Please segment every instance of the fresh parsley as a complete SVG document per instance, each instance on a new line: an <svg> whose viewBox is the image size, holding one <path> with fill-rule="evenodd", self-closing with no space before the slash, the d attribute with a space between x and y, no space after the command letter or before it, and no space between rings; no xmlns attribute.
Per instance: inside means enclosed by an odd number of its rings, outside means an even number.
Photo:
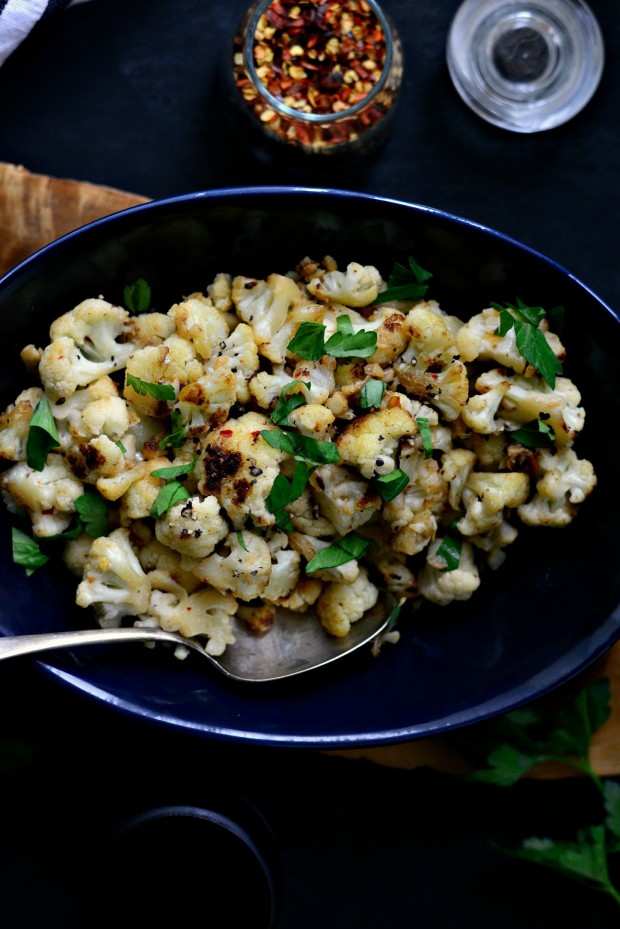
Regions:
<svg viewBox="0 0 620 929"><path fill-rule="evenodd" d="M151 508L150 515L155 519L159 519L169 509L177 503L189 498L190 494L182 483L176 480L172 480L165 484L159 492Z"/></svg>
<svg viewBox="0 0 620 929"><path fill-rule="evenodd" d="M377 343L377 333L363 329L353 332L352 322L348 315L344 314L337 317L337 330L325 343L325 354L335 358L341 358L356 357L365 358L370 356L375 352Z"/></svg>
<svg viewBox="0 0 620 929"><path fill-rule="evenodd" d="M376 408L380 407L382 401L385 393L386 387L385 382L375 379L370 378L363 386L360 392L360 408L365 409Z"/></svg>
<svg viewBox="0 0 620 929"><path fill-rule="evenodd" d="M341 460L337 447L333 442L316 440L296 432L286 432L279 430L262 430L261 435L268 445L272 447L293 455L298 461L300 460L316 466L335 462Z"/></svg>
<svg viewBox="0 0 620 929"><path fill-rule="evenodd" d="M191 461L182 464L156 469L151 472L151 476L154 477L163 479L167 481L174 480L182 476L186 476L192 471L196 464L197 456L194 455Z"/></svg>
<svg viewBox="0 0 620 929"><path fill-rule="evenodd" d="M151 303L151 288L147 281L143 278L139 278L125 287L123 293L125 306L129 311L135 314L139 314L149 310Z"/></svg>
<svg viewBox="0 0 620 929"><path fill-rule="evenodd" d="M510 435L511 439L529 448L541 448L554 446L554 433L550 426L541 420L534 420L513 431Z"/></svg>
<svg viewBox="0 0 620 929"><path fill-rule="evenodd" d="M47 398L43 395L36 405L31 418L26 443L26 454L27 464L36 471L42 471L46 464L48 455L51 450L60 446L60 440L50 404Z"/></svg>
<svg viewBox="0 0 620 929"><path fill-rule="evenodd" d="M107 535L109 530L109 510L104 498L94 490L88 490L85 494L75 500L75 505L78 516L79 527L84 533L93 538Z"/></svg>
<svg viewBox="0 0 620 929"><path fill-rule="evenodd" d="M312 382L305 382L298 380L294 380L282 388L278 400L270 417L271 422L282 428L293 427L288 418L290 413L307 402L303 393L298 392L290 394L291 390L300 385L310 389Z"/></svg>
<svg viewBox="0 0 620 929"><path fill-rule="evenodd" d="M406 265L398 262L394 262L388 281L388 286L386 290L380 293L374 302L376 304L400 300L419 300L424 297L428 289L427 281L432 278L432 274L419 266L413 257L409 256Z"/></svg>
<svg viewBox="0 0 620 929"><path fill-rule="evenodd" d="M278 527L286 531L293 531L293 525L289 515L285 508L299 498L303 492L310 476L314 470L313 466L308 466L304 461L298 461L292 479L287 479L282 473L276 476L266 501L267 510L274 515Z"/></svg>
<svg viewBox="0 0 620 929"><path fill-rule="evenodd" d="M431 458L433 451L433 445L432 436L429 423L428 418L424 417L417 417L416 421L422 442L423 446L425 459Z"/></svg>
<svg viewBox="0 0 620 929"><path fill-rule="evenodd" d="M115 443L124 455L125 454L127 453L127 449L123 442L121 440L117 440Z"/></svg>
<svg viewBox="0 0 620 929"><path fill-rule="evenodd" d="M177 448L182 445L187 435L187 428L183 423L181 413L177 410L173 409L170 414L171 422L171 432L163 438L159 443L159 447L163 450L167 448Z"/></svg>
<svg viewBox="0 0 620 929"><path fill-rule="evenodd" d="M25 573L29 576L37 569L42 566L48 561L50 556L42 552L39 542L28 535L18 528L12 527L12 556L14 563L20 565L25 569Z"/></svg>
<svg viewBox="0 0 620 929"><path fill-rule="evenodd" d="M175 388L171 385L165 384L158 384L145 381L127 372L126 379L126 385L132 388L138 394L142 396L150 395L154 399L173 402L176 398Z"/></svg>
<svg viewBox="0 0 620 929"><path fill-rule="evenodd" d="M363 329L354 332L350 317L342 313L336 320L337 330L325 341L326 327L320 323L306 322L301 323L296 334L286 348L298 357L308 361L317 362L325 355L337 358L357 357L366 358L376 351L377 333Z"/></svg>
<svg viewBox="0 0 620 929"><path fill-rule="evenodd" d="M396 469L388 474L374 478L372 483L374 487L385 502L390 502L407 487L410 481L409 477L405 472L400 469Z"/></svg>
<svg viewBox="0 0 620 929"><path fill-rule="evenodd" d="M490 304L499 314L499 325L496 334L504 336L514 327L517 347L524 359L538 371L549 386L553 389L555 384L556 375L562 374L562 366L548 343L544 333L539 327L546 314L542 307L530 307L518 298L516 304L508 303L504 305L494 303Z"/></svg>
<svg viewBox="0 0 620 929"><path fill-rule="evenodd" d="M177 478L184 478L192 471L197 459L195 455L191 462L157 469L151 472L151 476L162 479L167 482L160 490L152 505L150 515L157 520L169 509L176 504L191 497L184 484Z"/></svg>
<svg viewBox="0 0 620 929"><path fill-rule="evenodd" d="M307 322L301 322L295 335L288 344L287 349L298 357L313 362L319 361L325 353L325 328L321 323Z"/></svg>
<svg viewBox="0 0 620 929"><path fill-rule="evenodd" d="M452 524L443 539L435 554L446 563L445 571L448 572L458 569L460 562L462 546L462 539Z"/></svg>
<svg viewBox="0 0 620 929"><path fill-rule="evenodd" d="M361 557L365 554L371 542L352 532L317 553L308 563L306 567L306 573L311 574L318 570L324 570L336 567Z"/></svg>
<svg viewBox="0 0 620 929"><path fill-rule="evenodd" d="M238 543L242 549L246 552L250 552L249 551L246 544L244 538L242 530L238 530L237 533L237 539Z"/></svg>
<svg viewBox="0 0 620 929"><path fill-rule="evenodd" d="M495 846L512 857L547 867L608 895L620 906L620 894L610 878L610 856L620 852L620 785L614 780L602 780L593 769L590 759L590 749L593 736L607 720L611 712L609 680L603 678L588 683L573 698L558 709L548 709L542 700L470 729L460 742L477 756L486 756L486 766L475 771L467 779L502 787L511 787L537 765L546 762L560 763L575 768L590 779L599 794L603 813L601 821L578 830L573 839L544 837L525 838L518 847L511 849Z"/></svg>

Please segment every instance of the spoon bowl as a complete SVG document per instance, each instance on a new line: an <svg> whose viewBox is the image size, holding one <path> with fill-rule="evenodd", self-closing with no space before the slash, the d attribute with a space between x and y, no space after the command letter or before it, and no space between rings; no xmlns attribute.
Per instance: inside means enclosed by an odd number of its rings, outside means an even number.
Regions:
<svg viewBox="0 0 620 929"><path fill-rule="evenodd" d="M374 642L390 625L393 607L388 596L353 624L347 636L339 638L328 635L315 617L306 615L300 616L285 610L279 610L272 628L267 633L254 633L240 620L233 620L235 643L220 656L212 656L200 642L159 628L133 627L80 629L71 631L0 637L0 659L29 655L58 649L85 646L118 644L131 642L154 643L159 642L187 648L208 660L215 669L230 679L246 683L273 682L301 674L324 666Z"/></svg>

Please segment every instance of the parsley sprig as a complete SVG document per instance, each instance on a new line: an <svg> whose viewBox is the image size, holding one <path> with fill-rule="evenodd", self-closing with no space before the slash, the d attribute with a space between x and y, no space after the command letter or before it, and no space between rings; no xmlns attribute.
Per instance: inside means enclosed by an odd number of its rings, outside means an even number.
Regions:
<svg viewBox="0 0 620 929"><path fill-rule="evenodd" d="M336 319L337 330L325 341L326 328L323 324L312 322L302 322L295 335L288 344L287 349L298 357L311 362L318 362L325 354L335 358L365 358L370 356L376 351L377 337L376 332L361 329L354 333L351 318L346 314L342 314Z"/></svg>
<svg viewBox="0 0 620 929"><path fill-rule="evenodd" d="M573 839L557 839L539 836L527 838L516 848L496 847L512 857L547 867L608 895L620 906L620 893L610 878L610 857L620 852L620 784L613 780L601 779L594 770L590 758L590 749L593 736L607 720L611 712L609 680L602 678L589 683L558 709L550 710L540 701L468 730L467 734L456 739L476 755L486 756L486 766L475 771L467 779L500 787L509 787L515 784L538 764L552 762L568 765L585 775L594 786L600 798L603 815L601 821L578 830Z"/></svg>
<svg viewBox="0 0 620 929"><path fill-rule="evenodd" d="M60 440L49 400L43 395L36 405L31 418L26 443L26 457L27 463L33 470L42 471L46 464L48 455L51 450L60 446Z"/></svg>
<svg viewBox="0 0 620 929"><path fill-rule="evenodd" d="M370 545L370 541L362 537L352 532L318 552L308 563L305 571L310 575L318 570L324 570L336 567L363 556Z"/></svg>
<svg viewBox="0 0 620 929"><path fill-rule="evenodd" d="M139 278L124 287L123 295L126 308L131 312L135 314L139 314L149 310L151 303L151 288L147 281L143 278Z"/></svg>
<svg viewBox="0 0 620 929"><path fill-rule="evenodd" d="M503 337L514 327L517 348L525 360L536 368L549 386L554 390L556 375L562 374L562 365L555 355L539 325L546 315L545 310L541 307L530 307L518 298L515 304L508 303L504 305L492 302L491 306L499 312L499 325L496 333Z"/></svg>
<svg viewBox="0 0 620 929"><path fill-rule="evenodd" d="M180 465L174 465L153 470L150 475L167 481L159 492L152 505L150 515L157 520L169 509L176 504L189 498L190 494L179 478L187 477L195 466L197 459L195 455L191 461Z"/></svg>
<svg viewBox="0 0 620 929"><path fill-rule="evenodd" d="M395 261L388 279L388 286L386 290L380 293L374 302L376 304L400 300L419 300L424 297L428 289L427 281L432 278L432 274L420 267L421 266L409 255L406 265Z"/></svg>

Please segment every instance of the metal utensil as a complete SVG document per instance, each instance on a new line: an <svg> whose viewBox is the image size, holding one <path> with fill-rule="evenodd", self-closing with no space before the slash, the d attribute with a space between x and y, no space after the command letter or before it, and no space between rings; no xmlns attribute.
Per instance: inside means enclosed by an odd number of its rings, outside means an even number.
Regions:
<svg viewBox="0 0 620 929"><path fill-rule="evenodd" d="M393 605L389 598L385 598L353 625L346 637L337 638L327 634L318 621L309 614L296 614L283 610L278 612L274 625L267 633L255 634L242 621L234 620L235 644L228 647L222 656L216 657L209 655L198 641L156 628L99 628L18 636L0 637L0 659L22 656L58 649L103 644L107 645L131 642L160 642L183 646L197 652L228 678L238 681L254 683L280 680L322 667L374 641L388 626Z"/></svg>

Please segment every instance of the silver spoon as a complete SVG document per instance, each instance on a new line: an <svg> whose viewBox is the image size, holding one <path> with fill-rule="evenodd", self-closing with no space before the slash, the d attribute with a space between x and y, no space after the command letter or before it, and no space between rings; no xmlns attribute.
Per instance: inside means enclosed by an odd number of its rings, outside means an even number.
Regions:
<svg viewBox="0 0 620 929"><path fill-rule="evenodd" d="M197 652L228 678L245 682L270 682L294 676L329 664L374 641L385 631L389 623L393 605L387 597L354 624L346 637L338 638L328 635L312 614L297 615L285 610L278 611L274 625L267 633L255 634L242 621L234 620L235 644L228 647L222 656L216 657L209 655L198 641L156 628L99 628L18 636L0 637L0 659L22 656L58 649L101 644L114 644L132 642L162 642L182 646Z"/></svg>

